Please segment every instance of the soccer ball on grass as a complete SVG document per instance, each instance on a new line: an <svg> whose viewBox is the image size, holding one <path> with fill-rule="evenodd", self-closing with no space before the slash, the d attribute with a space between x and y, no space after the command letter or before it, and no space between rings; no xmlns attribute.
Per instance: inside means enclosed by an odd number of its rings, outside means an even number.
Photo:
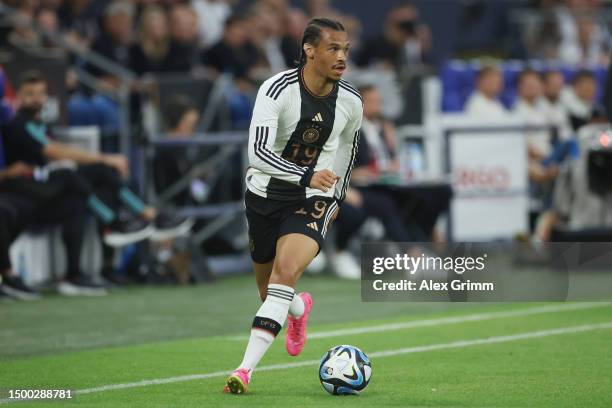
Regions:
<svg viewBox="0 0 612 408"><path fill-rule="evenodd" d="M327 351L321 360L319 368L319 376L322 386L331 394L336 395L359 394L368 384L370 380L372 371L370 360L359 348L348 345L340 345L334 347Z"/></svg>

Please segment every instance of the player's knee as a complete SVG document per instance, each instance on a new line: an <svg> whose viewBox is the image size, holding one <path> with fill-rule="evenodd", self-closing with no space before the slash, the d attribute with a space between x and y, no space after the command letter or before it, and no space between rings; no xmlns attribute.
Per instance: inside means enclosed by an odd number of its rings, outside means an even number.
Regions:
<svg viewBox="0 0 612 408"><path fill-rule="evenodd" d="M280 283L289 285L293 284L297 276L300 271L300 267L299 263L295 261L292 257L278 257L274 267L273 274L274 279Z"/></svg>

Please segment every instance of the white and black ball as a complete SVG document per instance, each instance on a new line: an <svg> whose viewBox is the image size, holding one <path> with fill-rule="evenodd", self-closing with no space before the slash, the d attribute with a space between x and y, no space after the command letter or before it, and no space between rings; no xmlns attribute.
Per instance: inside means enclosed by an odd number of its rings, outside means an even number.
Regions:
<svg viewBox="0 0 612 408"><path fill-rule="evenodd" d="M319 368L319 378L325 390L334 395L343 395L358 394L365 389L369 382L371 377L372 371L370 360L363 351L356 347L348 345L340 345L334 347L327 351L321 360Z"/></svg>

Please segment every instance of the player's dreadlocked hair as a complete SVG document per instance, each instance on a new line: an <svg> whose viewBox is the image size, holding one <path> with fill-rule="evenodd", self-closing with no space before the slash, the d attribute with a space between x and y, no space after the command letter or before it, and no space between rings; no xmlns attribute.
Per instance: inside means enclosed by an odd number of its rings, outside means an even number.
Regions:
<svg viewBox="0 0 612 408"><path fill-rule="evenodd" d="M305 65L307 59L303 48L306 43L317 45L321 37L322 29L327 28L337 31L346 31L345 27L339 21L326 18L313 18L308 23L304 31L302 39L302 46L300 58L297 64L301 67Z"/></svg>

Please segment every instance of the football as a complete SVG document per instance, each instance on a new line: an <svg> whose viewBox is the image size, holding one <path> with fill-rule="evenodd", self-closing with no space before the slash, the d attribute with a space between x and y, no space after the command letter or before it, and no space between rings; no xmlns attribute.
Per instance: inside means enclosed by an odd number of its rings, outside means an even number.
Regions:
<svg viewBox="0 0 612 408"><path fill-rule="evenodd" d="M356 347L348 345L340 345L334 347L327 351L321 360L319 368L319 376L321 383L326 391L333 395L339 395L358 394L365 389L369 382L371 377L372 371L370 360L363 351Z"/></svg>

